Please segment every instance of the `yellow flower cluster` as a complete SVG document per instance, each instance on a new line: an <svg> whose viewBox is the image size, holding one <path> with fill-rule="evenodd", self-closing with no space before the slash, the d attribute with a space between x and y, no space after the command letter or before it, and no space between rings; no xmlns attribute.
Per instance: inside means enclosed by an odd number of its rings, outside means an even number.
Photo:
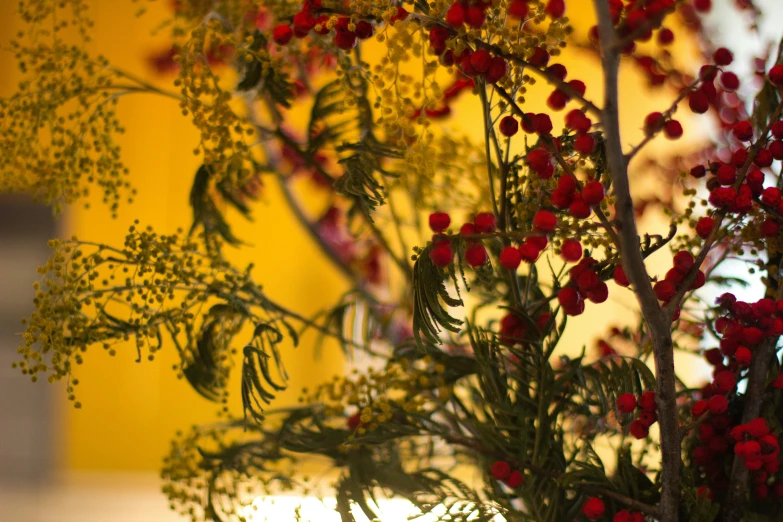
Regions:
<svg viewBox="0 0 783 522"><path fill-rule="evenodd" d="M35 381L41 373L49 374L50 382L72 377L74 365L82 362L84 353L93 345L100 345L113 356L121 342L133 341L140 361L144 349L150 361L162 346L164 337L169 339L179 352L185 377L194 378L185 371L188 366L203 361L204 350L199 351L199 343L208 342L213 373L200 376L203 386L219 395L223 392L232 362L230 343L246 320L255 323L261 321L254 310L263 299L260 288L253 283L247 272L239 272L223 261L206 255L197 244L178 234L164 235L131 227L122 249L74 239L66 241L51 240L54 251L47 264L38 270L44 278L36 284L35 311L26 322L23 344L18 350L23 359L15 365ZM71 380L68 389L73 401L73 384Z"/></svg>
<svg viewBox="0 0 783 522"><path fill-rule="evenodd" d="M128 172L120 157L120 151L115 139L124 130L117 118L115 106L119 97L129 92L127 87L115 83L116 76L102 57L94 57L84 50L84 45L72 45L65 39L64 33L72 34L75 29L85 43L89 41L89 29L93 24L86 16L86 1L72 0L66 2L20 2L19 11L27 26L10 45L23 77L12 97L0 99L0 192L27 192L58 211L65 205L87 194L91 185L97 185L103 192L103 201L115 211L121 199L133 196L127 177Z"/></svg>

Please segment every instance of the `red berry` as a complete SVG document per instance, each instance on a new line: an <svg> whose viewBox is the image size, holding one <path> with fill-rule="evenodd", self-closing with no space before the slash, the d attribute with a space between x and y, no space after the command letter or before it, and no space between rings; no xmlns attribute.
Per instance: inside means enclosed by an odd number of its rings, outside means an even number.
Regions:
<svg viewBox="0 0 783 522"><path fill-rule="evenodd" d="M631 435L637 439L643 439L647 437L649 433L649 427L641 420L637 419L631 423L629 431Z"/></svg>
<svg viewBox="0 0 783 522"><path fill-rule="evenodd" d="M591 120L579 109L575 109L566 114L565 121L566 127L574 130L578 133L584 133L588 132L592 124Z"/></svg>
<svg viewBox="0 0 783 522"><path fill-rule="evenodd" d="M623 287L629 287L630 283L626 275L622 266L618 264L615 269L613 274L613 278L616 284Z"/></svg>
<svg viewBox="0 0 783 522"><path fill-rule="evenodd" d="M361 20L356 23L356 27L355 32L357 37L362 40L370 38L374 33L374 29L372 24L365 20Z"/></svg>
<svg viewBox="0 0 783 522"><path fill-rule="evenodd" d="M335 32L334 41L335 45L339 48L343 50L348 50L352 49L356 46L357 40L356 33L349 31L339 31L339 30Z"/></svg>
<svg viewBox="0 0 783 522"><path fill-rule="evenodd" d="M549 53L540 47L534 47L532 56L528 60L533 66L537 67L542 68L546 67L549 61L550 57ZM524 1L522 0L514 0L517 1Z"/></svg>
<svg viewBox="0 0 783 522"><path fill-rule="evenodd" d="M694 9L698 12L705 13L710 11L712 6L712 0L693 0L693 5Z"/></svg>
<svg viewBox="0 0 783 522"><path fill-rule="evenodd" d="M589 205L596 205L602 202L605 194L603 185L598 181L591 181L586 183L581 193L582 199Z"/></svg>
<svg viewBox="0 0 783 522"><path fill-rule="evenodd" d="M753 136L753 129L752 125L748 120L742 120L734 124L732 131L734 135L738 140L743 141L750 141Z"/></svg>
<svg viewBox="0 0 783 522"><path fill-rule="evenodd" d="M429 225L431 229L435 232L441 232L447 229L450 223L450 218L448 214L443 212L433 212L429 217Z"/></svg>
<svg viewBox="0 0 783 522"><path fill-rule="evenodd" d="M708 402L705 400L700 400L696 402L691 406L691 415L695 417L699 417L707 411L708 407Z"/></svg>
<svg viewBox="0 0 783 522"><path fill-rule="evenodd" d="M604 503L600 498L594 497L589 497L582 506L582 513L590 520L598 520L604 515L605 511L605 507Z"/></svg>
<svg viewBox="0 0 783 522"><path fill-rule="evenodd" d="M575 262L579 260L582 256L582 251L583 251L581 243L577 240L573 239L569 239L564 241L561 249L561 255L565 261L570 262Z"/></svg>
<svg viewBox="0 0 783 522"><path fill-rule="evenodd" d="M675 140L680 138L683 133L683 129L681 124L676 120L668 120L664 125L664 135L671 140Z"/></svg>
<svg viewBox="0 0 783 522"><path fill-rule="evenodd" d="M765 168L771 166L774 159L772 154L769 150L765 148L760 148L756 156L753 161L755 165L761 168Z"/></svg>
<svg viewBox="0 0 783 522"><path fill-rule="evenodd" d="M361 423L361 418L360 413L356 413L349 417L347 421L347 425L350 430L356 430L356 428L358 428Z"/></svg>
<svg viewBox="0 0 783 522"><path fill-rule="evenodd" d="M483 49L479 49L472 54L470 58L470 63L474 70L480 73L483 73L489 70L490 64L491 66L492 57L489 52Z"/></svg>
<svg viewBox="0 0 783 522"><path fill-rule="evenodd" d="M293 20L294 30L297 37L304 37L315 26L316 20L310 12L302 11L294 15Z"/></svg>
<svg viewBox="0 0 783 522"><path fill-rule="evenodd" d="M527 0L512 0L508 7L508 11L509 16L521 19L523 19L527 17L529 13L529 8Z"/></svg>
<svg viewBox="0 0 783 522"><path fill-rule="evenodd" d="M469 266L474 268L479 267L485 264L488 258L487 252L483 245L477 243L468 245L465 251L465 260Z"/></svg>
<svg viewBox="0 0 783 522"><path fill-rule="evenodd" d="M702 165L697 165L690 170L690 175L693 177L698 179L704 177L706 174L706 168Z"/></svg>
<svg viewBox="0 0 783 522"><path fill-rule="evenodd" d="M540 210L533 216L533 224L536 229L542 232L550 232L554 230L557 224L557 218L553 213L546 210Z"/></svg>
<svg viewBox="0 0 783 522"><path fill-rule="evenodd" d="M445 18L446 23L451 26L456 28L460 27L464 24L466 15L466 10L464 5L460 2L454 2L451 6L447 12Z"/></svg>
<svg viewBox="0 0 783 522"><path fill-rule="evenodd" d="M522 260L528 263L533 263L538 257L541 251L537 247L530 243L527 242L519 246L519 250Z"/></svg>
<svg viewBox="0 0 783 522"><path fill-rule="evenodd" d="M725 413L728 409L728 402L725 396L721 395L713 395L708 401L708 408L711 413L716 414L720 414Z"/></svg>
<svg viewBox="0 0 783 522"><path fill-rule="evenodd" d="M768 75L769 80L775 85L779 87L783 87L783 64L779 64L772 67L769 72Z"/></svg>
<svg viewBox="0 0 783 522"><path fill-rule="evenodd" d="M508 477L511 472L511 468L509 463L504 461L496 461L491 465L490 472L493 477L498 480L502 480Z"/></svg>
<svg viewBox="0 0 783 522"><path fill-rule="evenodd" d="M656 401L656 392L652 391L645 391L641 396L639 400L639 407L644 411L654 412L657 408Z"/></svg>
<svg viewBox="0 0 783 522"><path fill-rule="evenodd" d="M518 133L519 126L517 120L512 116L506 116L502 118L499 124L499 131L505 136L509 137L513 136Z"/></svg>
<svg viewBox="0 0 783 522"><path fill-rule="evenodd" d="M666 28L662 28L658 33L657 37L659 44L665 46L671 44L674 40L674 33L670 29Z"/></svg>
<svg viewBox="0 0 783 522"><path fill-rule="evenodd" d="M690 252L686 251L678 251L674 256L673 261L674 267L678 272L683 273L687 273L693 266L695 262L695 258Z"/></svg>
<svg viewBox="0 0 783 522"><path fill-rule="evenodd" d="M559 304L565 308L572 308L577 305L578 302L581 298L577 290L572 287L568 286L561 289L558 293L558 300Z"/></svg>
<svg viewBox="0 0 783 522"><path fill-rule="evenodd" d="M734 185L733 184L736 180L736 169L733 165L727 164L722 164L718 169L716 176L717 181L724 186Z"/></svg>
<svg viewBox="0 0 783 522"><path fill-rule="evenodd" d="M721 66L725 66L730 65L733 61L733 54L728 49L724 48L720 48L715 51L713 58L716 65Z"/></svg>
<svg viewBox="0 0 783 522"><path fill-rule="evenodd" d="M568 84L575 92L581 96L584 96L586 89L586 85L583 81L576 79L568 81Z"/></svg>
<svg viewBox="0 0 783 522"><path fill-rule="evenodd" d="M398 5L396 14L390 19L390 21L393 25L396 21L401 21L406 19L409 13L408 12L404 7Z"/></svg>
<svg viewBox="0 0 783 522"><path fill-rule="evenodd" d="M749 366L752 359L752 352L746 347L740 345L735 353L735 359L741 366L745 367Z"/></svg>
<svg viewBox="0 0 783 522"><path fill-rule="evenodd" d="M443 242L438 244L429 251L429 257L435 266L442 267L448 266L451 262L453 257L453 253L449 242Z"/></svg>
<svg viewBox="0 0 783 522"><path fill-rule="evenodd" d="M631 516L630 512L624 509L619 511L613 516L612 522L631 522Z"/></svg>
<svg viewBox="0 0 783 522"><path fill-rule="evenodd" d="M553 169L550 152L542 147L529 151L526 157L526 161L532 170L539 174L539 177L545 177L541 174ZM551 173L547 176L551 178Z"/></svg>
<svg viewBox="0 0 783 522"><path fill-rule="evenodd" d="M477 214L474 219L474 223L476 230L480 233L488 233L494 231L496 224L495 218L494 214L486 212L482 212Z"/></svg>
<svg viewBox="0 0 783 522"><path fill-rule="evenodd" d="M631 393L624 393L617 398L616 403L618 410L623 413L631 413L636 409L637 405L637 401L635 396Z"/></svg>
<svg viewBox="0 0 783 522"><path fill-rule="evenodd" d="M664 124L664 120L663 115L659 112L654 112L647 115L644 122L644 129L647 134L652 134L658 131Z"/></svg>
<svg viewBox="0 0 783 522"><path fill-rule="evenodd" d="M688 99L689 107L691 111L697 114L702 114L706 113L709 109L709 100L707 96L703 91L699 90L694 92L689 95Z"/></svg>
<svg viewBox="0 0 783 522"><path fill-rule="evenodd" d="M479 5L475 5L468 8L465 18L466 23L471 27L475 29L481 28L485 21L485 13L483 8L478 6Z"/></svg>
<svg viewBox="0 0 783 522"><path fill-rule="evenodd" d="M581 193L578 193L573 195L571 203L569 205L569 214L573 217L580 219L584 219L588 218L591 214L591 209L589 205L583 200Z"/></svg>
<svg viewBox="0 0 783 522"><path fill-rule="evenodd" d="M574 140L574 149L579 153L584 156L588 156L595 152L596 146L595 139L589 134L585 134L578 137Z"/></svg>
<svg viewBox="0 0 783 522"><path fill-rule="evenodd" d="M553 128L553 125L550 116L547 114L542 113L534 115L536 116L533 119L533 127L535 132L540 135L549 135Z"/></svg>
<svg viewBox="0 0 783 522"><path fill-rule="evenodd" d="M760 226L760 231L764 237L778 237L780 230L780 226L775 220L771 219L766 219Z"/></svg>
<svg viewBox="0 0 783 522"><path fill-rule="evenodd" d="M740 81L736 74L732 72L722 72L720 79L720 82L723 89L729 92L736 91L740 85Z"/></svg>
<svg viewBox="0 0 783 522"><path fill-rule="evenodd" d="M524 483L524 476L521 471L517 470L512 470L509 475L504 481L507 486L513 489L516 489Z"/></svg>
<svg viewBox="0 0 783 522"><path fill-rule="evenodd" d="M293 36L293 32L292 28L288 25L278 25L273 31L273 38L276 43L280 45L285 45L291 40Z"/></svg>
<svg viewBox="0 0 783 522"><path fill-rule="evenodd" d="M655 294L658 300L667 303L673 298L676 292L676 288L674 284L664 279L656 283L653 288Z"/></svg>
<svg viewBox="0 0 783 522"><path fill-rule="evenodd" d="M753 419L746 424L747 432L752 436L758 438L762 438L766 436L769 432L769 427L767 423L764 418L758 417ZM777 444L776 440L774 445L778 445ZM761 440L762 443L766 441Z"/></svg>
<svg viewBox="0 0 783 522"><path fill-rule="evenodd" d="M638 420L648 427L648 428L657 422L657 414L652 411L642 411L639 415Z"/></svg>
<svg viewBox="0 0 783 522"><path fill-rule="evenodd" d="M563 17L565 13L565 8L566 8L564 0L549 0L545 8L545 13L553 19L558 19Z"/></svg>
<svg viewBox="0 0 783 522"><path fill-rule="evenodd" d="M736 379L732 371L726 370L718 372L714 379L713 384L715 390L719 393L727 393L732 390L733 390L736 384Z"/></svg>
<svg viewBox="0 0 783 522"><path fill-rule="evenodd" d="M554 111L560 111L565 107L569 100L569 96L560 90L556 90L552 92L547 100L547 106Z"/></svg>
<svg viewBox="0 0 783 522"><path fill-rule="evenodd" d="M552 76L564 82L568 73L566 67L562 64L557 63L553 64L547 68L547 73Z"/></svg>
<svg viewBox="0 0 783 522"><path fill-rule="evenodd" d="M522 259L522 255L518 249L512 246L508 246L503 249L499 257L499 261L502 266L508 269L512 270L516 270L520 264Z"/></svg>
<svg viewBox="0 0 783 522"><path fill-rule="evenodd" d="M697 235L703 239L706 239L712 231L715 225L715 219L708 217L702 217L697 221L696 229Z"/></svg>
<svg viewBox="0 0 783 522"><path fill-rule="evenodd" d="M609 298L609 287L602 281L598 283L598 284L587 290L587 298L596 304L601 304Z"/></svg>
<svg viewBox="0 0 783 522"><path fill-rule="evenodd" d="M491 84L495 84L507 74L508 67L505 59L498 56L493 57L488 71L484 75L484 79Z"/></svg>

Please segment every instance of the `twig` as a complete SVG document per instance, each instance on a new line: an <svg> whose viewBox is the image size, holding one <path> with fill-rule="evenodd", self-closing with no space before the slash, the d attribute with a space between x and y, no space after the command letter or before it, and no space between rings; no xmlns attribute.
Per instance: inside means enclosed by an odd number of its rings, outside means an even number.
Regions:
<svg viewBox="0 0 783 522"><path fill-rule="evenodd" d="M557 479L564 473L536 466L530 462L511 459L509 460L506 456L490 450L479 443L475 440L461 435L456 436L449 434L437 434L442 438L451 443L463 446L483 454L491 456L495 458L503 459L516 468L525 469L539 475ZM570 489L581 489L612 498L624 504L630 508L645 512L656 517L659 511L657 507L652 505L647 504L612 490L595 485L576 482L565 486Z"/></svg>
<svg viewBox="0 0 783 522"><path fill-rule="evenodd" d="M623 153L619 122L618 93L619 53L616 45L617 37L606 0L594 0L601 43L605 95L602 122L605 130L607 159L612 178L616 199L616 218L621 258L624 270L633 286L652 340L657 378L657 389L656 398L661 437L661 485L660 522L676 522L678 517L680 486L681 451L676 400L676 391L670 317L663 313L654 294L639 246L633 202L630 191L626 159Z"/></svg>

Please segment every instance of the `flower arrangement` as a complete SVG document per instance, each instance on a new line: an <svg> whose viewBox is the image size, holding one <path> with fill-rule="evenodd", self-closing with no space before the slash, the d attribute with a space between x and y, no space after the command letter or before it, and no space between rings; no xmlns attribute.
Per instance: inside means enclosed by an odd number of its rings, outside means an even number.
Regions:
<svg viewBox="0 0 783 522"><path fill-rule="evenodd" d="M342 521L381 517L375 499L381 495L401 497L437 520L778 521L783 504L781 461L783 290L780 284L783 51L776 47L755 62L756 75L742 79L732 70L733 52L714 45L700 19L713 8L710 0L593 0L596 22L582 46L601 60L601 78L572 78L557 56L575 40L568 14L578 0L415 1L383 0L178 0L171 2L171 47L148 58L161 75L174 75L170 89L150 84L91 51L88 0L21 1L18 10L28 29L9 42L24 78L13 95L0 100L0 190L30 193L57 211L98 189L111 210L134 197L133 181L115 137L124 130L115 108L123 97L146 92L171 98L201 133L194 151L202 159L189 194L193 215L190 231L160 232L136 222L119 246L79 239L51 240L53 252L35 289L35 313L27 320L17 367L33 379L63 380L77 408L78 366L98 346L112 353L133 344L141 361L171 348L180 355L177 373L207 399L226 405L231 372L240 371L243 414L236 418L225 406L221 423L196 427L175 441L162 470L172 507L197 520L247 520L252 498L286 490L322 494L321 485L294 473L299 464L317 456L338 472L333 488ZM228 263L225 248L243 248L227 217L228 208L248 217L267 183L277 183L304 230L352 285L331 310L311 319L274 301L252 270ZM298 408L275 409L272 402L288 379L281 357L307 329L337 340L347 352L365 351L373 364L354 373L304 390ZM570 319L622 292L631 293L638 305L638 324L617 329L607 320L598 353L567 357L558 348ZM620 62L635 64L651 85L674 92L669 108L649 108L642 141L629 146L621 135L618 79ZM685 133L676 113L707 114L712 137L692 154L639 163L648 144L658 136L677 141ZM764 284L755 302L743 302L727 290L731 280L716 269L731 258L743 258ZM458 97L480 105L483 142L445 129ZM712 381L695 389L680 378L674 363L675 349L697 355L713 366ZM703 66L693 74L676 67L667 48L679 37L703 41ZM305 178L326 193L325 211L314 217L301 204L293 181ZM670 228L659 235L638 234L637 219L654 206L670 217ZM654 171L665 188L650 201L631 193L637 179ZM550 89L545 112L529 111L524 96L537 83ZM652 274L647 257L671 252L668 272ZM306 129L292 128L286 115L302 106L310 112ZM749 0L739 0L736 8L753 22L764 13ZM706 285L723 289L713 304L698 290ZM383 49L375 64L361 51L372 44Z"/></svg>

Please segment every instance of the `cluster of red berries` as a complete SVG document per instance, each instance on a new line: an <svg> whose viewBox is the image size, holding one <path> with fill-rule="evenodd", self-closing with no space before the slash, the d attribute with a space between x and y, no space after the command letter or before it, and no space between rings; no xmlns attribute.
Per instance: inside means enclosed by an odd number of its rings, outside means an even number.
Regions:
<svg viewBox="0 0 783 522"><path fill-rule="evenodd" d="M653 31L659 28L665 16L674 11L676 2L672 0L615 0L609 0L609 9L612 22L617 28L618 35L624 38L633 36L633 40L629 41L622 51L626 54L630 54L636 49L636 42L647 42L653 37ZM669 45L674 39L674 34L670 29L662 28L658 32L658 42L662 45ZM599 34L597 26L593 26L589 31L588 35L591 41L599 42Z"/></svg>
<svg viewBox="0 0 783 522"><path fill-rule="evenodd" d="M301 11L294 15L291 25L281 24L275 27L272 34L274 41L280 45L287 45L294 36L298 38L304 38L313 30L319 35L324 36L330 33L328 25L330 14L317 14L321 8L321 0L305 0ZM359 20L352 24L351 18L343 16L338 19L334 27L334 45L341 49L346 50L354 48L359 40L369 39L374 33L374 27L372 23L366 20ZM397 19L403 19L407 14L398 11Z"/></svg>
<svg viewBox="0 0 783 522"><path fill-rule="evenodd" d="M729 479L725 472L724 459L729 457L732 446L735 457L741 459L745 467L752 472L753 493L756 499L761 500L766 499L771 491L778 498L783 498L783 480L775 475L780 469L780 444L777 436L772 433L765 419L759 417L730 429L730 421L728 415L716 415L708 422L700 424L696 435L698 443L692 450L692 462L704 471L711 486L717 491L725 491L729 485ZM774 478L774 483L769 479Z"/></svg>
<svg viewBox="0 0 783 522"><path fill-rule="evenodd" d="M742 146L727 153L727 159L693 167L690 171L691 177L700 178L710 175L707 184L710 194L708 200L711 205L728 213L745 214L752 210L755 202L760 202L761 207L773 213L780 213L783 209L780 190L775 187L763 188L764 174L761 169L770 167L775 160L783 160L783 121L774 122L770 128L770 137L764 137L766 145L758 149L742 180L738 179L738 169L744 169L750 158L750 142L754 137L754 127L748 119L741 119L728 126L734 141ZM699 90L691 94L689 102L694 112L703 112L718 94L711 94L715 89L713 83L717 69L712 66L705 66L701 72L702 84ZM776 237L780 231L780 225L774 216L761 218L757 223L762 236L767 238ZM696 232L701 238L707 238L715 228L716 222L712 216L704 216L697 221ZM774 86L783 87L783 66L777 65L768 71L767 78ZM721 78L721 84L725 92L739 86L739 79L735 82L733 73L723 72ZM731 53L725 49L719 49L714 56L715 65L726 65L732 62Z"/></svg>
<svg viewBox="0 0 783 522"><path fill-rule="evenodd" d="M770 484L770 477L780 470L780 451L778 437L773 434L763 418L756 418L747 423L732 427L729 398L735 391L738 380L742 378L742 373L751 363L754 352L760 343L769 338L777 339L783 332L783 301L765 298L753 303L739 301L732 293L725 293L716 300L723 313L715 322L715 330L720 337L719 347L705 351L705 359L714 366L712 381L701 389L701 399L690 405L691 413L695 418L710 412L710 417L695 430L695 443L691 450L692 463L702 470L711 488L719 492L726 491L729 486L726 464L732 453L743 461L744 465L753 472L753 494L756 499L762 500L768 497L771 490L777 498L783 498L783 479ZM783 378L779 377L769 385L774 389L783 389Z"/></svg>
<svg viewBox="0 0 783 522"><path fill-rule="evenodd" d="M598 272L594 271L598 262L591 257L584 257L579 263L572 268L569 274L569 284L558 291L558 301L566 314L574 316L583 313L585 308L585 298L597 304L603 303L608 297L608 287L600 278Z"/></svg>
<svg viewBox="0 0 783 522"><path fill-rule="evenodd" d="M694 266L695 260L692 254L687 251L678 251L673 258L673 267L665 274L664 279L655 283L653 289L657 299L665 304L671 301L681 284ZM696 274L696 278L690 287L691 291L697 289L705 285L706 277L702 270L698 270ZM679 306L673 317L673 321L679 318Z"/></svg>
<svg viewBox="0 0 783 522"><path fill-rule="evenodd" d="M623 509L617 512L613 517L612 522L645 522L645 517L643 513L639 512L634 512Z"/></svg>
<svg viewBox="0 0 783 522"><path fill-rule="evenodd" d="M495 231L496 224L494 214L484 212L476 214L472 222L464 223L460 229L460 235L468 240L468 244L464 253L465 262L471 267L476 268L484 265L488 259L488 253L481 240L472 236L484 234L489 234ZM435 212L430 215L429 224L434 233L433 238L433 246L428 255L436 266L443 267L448 266L453 260L452 240L444 233L450 223L450 218L448 214L441 212ZM528 236L519 247L509 246L503 248L499 256L499 262L505 269L516 270L522 261L533 263L547 246L548 242L546 235ZM554 215L546 211L540 211L541 215L537 221L540 226L536 228L540 232L550 232L555 228L556 220Z"/></svg>
<svg viewBox="0 0 783 522"><path fill-rule="evenodd" d="M780 464L779 458L780 452L779 442L776 435L772 434L765 420L761 417L753 419L748 423L739 425L732 429L730 435L735 442L734 449L734 454L743 459L745 466L752 471L759 471L763 466L766 473L775 473L779 470Z"/></svg>
<svg viewBox="0 0 783 522"><path fill-rule="evenodd" d="M509 462L498 460L491 465L490 470L492 477L499 481L501 481L509 487L513 489L517 488L523 484L525 480L524 475L520 470L512 469L511 465Z"/></svg>
<svg viewBox="0 0 783 522"><path fill-rule="evenodd" d="M629 429L630 434L638 439L642 439L648 436L650 427L657 422L657 413L656 394L653 390L645 392L637 399L635 395L631 393L624 393L617 398L616 402L617 410L624 414L629 414L638 409L639 411L638 417L631 422Z"/></svg>
<svg viewBox="0 0 783 522"><path fill-rule="evenodd" d="M433 238L433 246L428 255L436 266L443 267L447 266L452 262L453 254L450 238L443 233L448 227L451 221L449 215L443 212L435 212L430 215L429 224L434 233ZM477 214L472 223L466 223L461 227L460 234L465 237L494 232L496 224L494 215L486 212ZM469 243L464 254L464 259L468 265L475 268L484 265L488 259L488 253L479 239L468 238Z"/></svg>
<svg viewBox="0 0 783 522"><path fill-rule="evenodd" d="M599 205L603 200L605 196L605 189L601 182L594 180L589 181L578 191L578 181L573 177L569 175L562 175L558 180L557 188L554 189L551 195L551 202L554 207L563 210L567 209L570 216L579 219L586 219L591 215L592 211L591 207L595 205Z"/></svg>
<svg viewBox="0 0 783 522"><path fill-rule="evenodd" d="M749 365L752 352L759 344L767 338L778 338L783 332L783 300L774 300L770 298L764 298L752 304L737 300L732 293L725 293L718 298L717 302L726 313L715 321L715 330L721 337L719 350L711 350L707 352L707 358L715 367L716 372L726 370L733 372ZM728 366L723 364L723 355L730 359Z"/></svg>
<svg viewBox="0 0 783 522"><path fill-rule="evenodd" d="M673 140L679 139L683 134L683 128L679 121L671 118L667 119L661 112L654 112L647 115L644 122L644 130L647 135L652 135L662 130L666 137Z"/></svg>
<svg viewBox="0 0 783 522"><path fill-rule="evenodd" d="M527 337L529 332L527 324L517 315L513 313L508 313L501 319L499 332L501 341L508 345L512 345L523 342ZM548 310L535 317L535 323L539 332L545 332L553 314Z"/></svg>

